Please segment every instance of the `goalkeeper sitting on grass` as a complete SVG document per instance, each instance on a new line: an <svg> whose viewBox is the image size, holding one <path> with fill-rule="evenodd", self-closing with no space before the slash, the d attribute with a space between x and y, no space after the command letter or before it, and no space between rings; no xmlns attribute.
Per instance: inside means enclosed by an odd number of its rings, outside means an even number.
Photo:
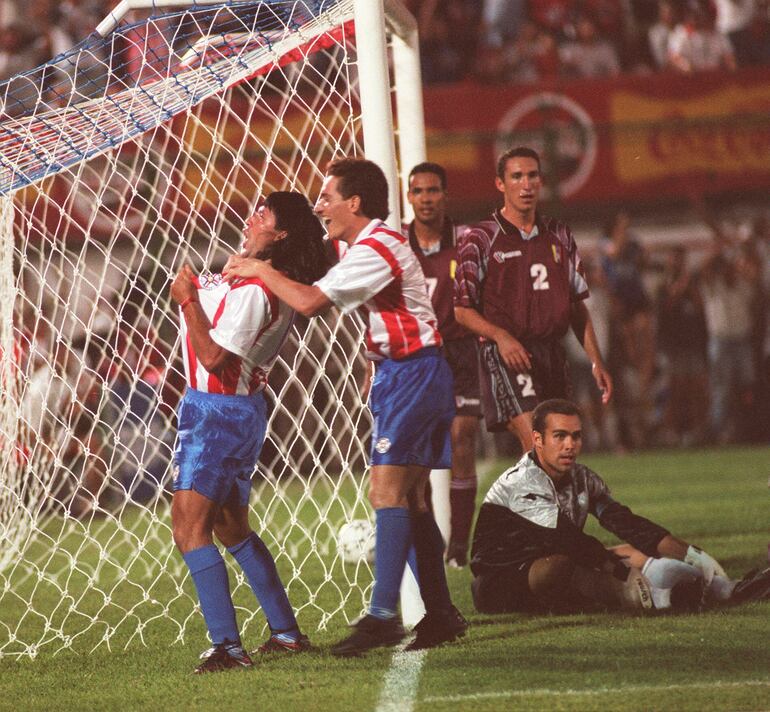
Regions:
<svg viewBox="0 0 770 712"><path fill-rule="evenodd" d="M601 477L576 461L582 446L581 411L570 401L555 399L542 402L533 412L533 450L494 481L481 506L476 525L471 560L473 600L477 609L483 613L593 610L599 608L634 610L648 610L709 601L727 601L736 586L715 559L614 500ZM610 548L582 531L589 513L596 517L601 525L627 543Z"/></svg>
<svg viewBox="0 0 770 712"><path fill-rule="evenodd" d="M279 651L299 652L309 647L308 639L301 633L269 550L248 524L248 507L251 479L266 434L267 416L263 392L269 371L292 326L295 311L278 299L259 279L240 279L229 285L218 275L196 277L187 265L177 275L170 292L181 313L181 335L187 388L179 409L178 441L175 456L172 509L173 536L194 581L213 647L204 653L195 673L249 667L253 663L241 644L224 560L212 539L212 531L241 567L266 616L272 633L270 639L258 649L260 653ZM323 276L328 266L321 225L306 198L297 192L273 192L245 225L243 255L268 260L275 269L301 282L310 283Z"/></svg>

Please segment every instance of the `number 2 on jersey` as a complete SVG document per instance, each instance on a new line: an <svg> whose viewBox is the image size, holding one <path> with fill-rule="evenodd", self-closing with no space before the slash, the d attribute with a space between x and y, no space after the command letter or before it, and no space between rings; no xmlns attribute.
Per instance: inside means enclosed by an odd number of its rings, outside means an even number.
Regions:
<svg viewBox="0 0 770 712"><path fill-rule="evenodd" d="M533 380L530 374L518 374L517 379L517 383L522 387L521 393L522 397L536 396L537 394L533 386Z"/></svg>
<svg viewBox="0 0 770 712"><path fill-rule="evenodd" d="M530 268L530 274L533 279L533 291L549 290L548 273L546 265L539 263L533 263Z"/></svg>

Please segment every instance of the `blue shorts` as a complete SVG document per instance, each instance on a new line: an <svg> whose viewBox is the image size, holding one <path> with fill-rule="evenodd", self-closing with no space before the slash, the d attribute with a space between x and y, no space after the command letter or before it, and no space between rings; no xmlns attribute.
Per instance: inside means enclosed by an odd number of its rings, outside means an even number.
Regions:
<svg viewBox="0 0 770 712"><path fill-rule="evenodd" d="M370 395L370 405L374 418L371 457L371 465L419 465L434 468L447 468L451 466L450 427L455 414L452 374L446 361L437 348L425 348L410 357L399 360L388 359L378 364Z"/></svg>
<svg viewBox="0 0 770 712"><path fill-rule="evenodd" d="M265 399L261 392L247 396L211 394L187 388L178 410L178 437L174 455L173 490L193 490L220 504L233 503L243 506L248 504L252 475L266 435L267 411Z"/></svg>

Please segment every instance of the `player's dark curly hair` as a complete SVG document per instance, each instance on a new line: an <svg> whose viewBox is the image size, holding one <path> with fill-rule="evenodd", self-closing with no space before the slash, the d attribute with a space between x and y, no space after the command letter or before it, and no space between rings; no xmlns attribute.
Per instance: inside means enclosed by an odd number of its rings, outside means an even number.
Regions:
<svg viewBox="0 0 770 712"><path fill-rule="evenodd" d="M538 404L535 408L532 414L532 430L544 435L545 433L547 416L551 414L567 415L571 416L574 415L582 418L582 413L579 407L571 401L564 399L549 399Z"/></svg>
<svg viewBox="0 0 770 712"><path fill-rule="evenodd" d="M286 236L274 242L262 257L270 259L273 267L284 273L292 280L306 284L311 284L322 277L330 268L330 258L324 242L325 231L306 197L297 191L276 191L267 196L263 204L275 214L277 231L286 231Z"/></svg>
<svg viewBox="0 0 770 712"><path fill-rule="evenodd" d="M338 190L341 196L346 199L355 195L359 196L361 203L361 213L371 219L377 218L385 220L389 214L388 199L389 190L387 180L381 168L372 161L360 158L344 157L332 161L327 165L326 174L338 178Z"/></svg>

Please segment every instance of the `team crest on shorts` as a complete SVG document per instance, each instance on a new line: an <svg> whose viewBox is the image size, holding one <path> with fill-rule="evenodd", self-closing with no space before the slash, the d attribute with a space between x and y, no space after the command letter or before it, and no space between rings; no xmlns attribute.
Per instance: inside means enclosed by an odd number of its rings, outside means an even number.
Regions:
<svg viewBox="0 0 770 712"><path fill-rule="evenodd" d="M375 450L380 454L384 454L389 451L391 445L391 441L386 437L382 437L377 440L375 446Z"/></svg>

